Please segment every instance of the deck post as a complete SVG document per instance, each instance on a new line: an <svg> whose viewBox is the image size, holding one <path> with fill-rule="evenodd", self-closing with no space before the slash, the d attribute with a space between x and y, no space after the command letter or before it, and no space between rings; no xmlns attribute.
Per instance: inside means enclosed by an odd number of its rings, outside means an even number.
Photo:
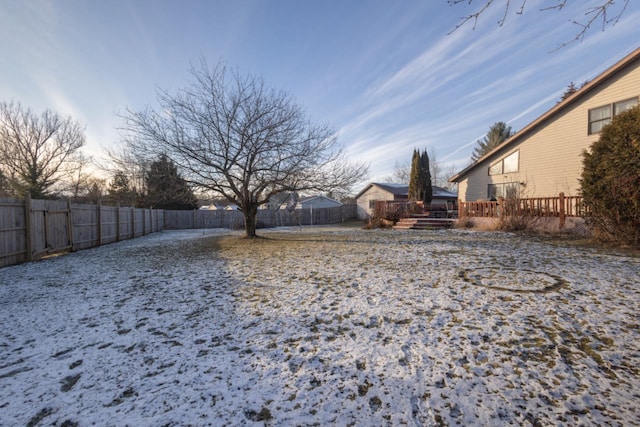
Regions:
<svg viewBox="0 0 640 427"><path fill-rule="evenodd" d="M565 196L564 192L560 192L562 193L559 193L559 227L560 229L564 228L566 215L565 208Z"/></svg>

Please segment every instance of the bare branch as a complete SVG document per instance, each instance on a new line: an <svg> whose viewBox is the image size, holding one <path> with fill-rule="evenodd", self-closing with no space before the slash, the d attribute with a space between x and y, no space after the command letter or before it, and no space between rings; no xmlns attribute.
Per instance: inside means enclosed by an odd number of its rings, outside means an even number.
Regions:
<svg viewBox="0 0 640 427"><path fill-rule="evenodd" d="M65 118L48 110L38 116L29 109L25 109L18 103L0 103L0 150L3 154L0 160L0 169L12 188L15 195L21 198L29 192L34 198L51 196L53 187L71 174L78 164L79 149L85 144L84 129L70 117Z"/></svg>
<svg viewBox="0 0 640 427"><path fill-rule="evenodd" d="M128 111L123 117L128 149L140 158L151 159L165 153L179 168L187 182L202 190L215 191L231 202L237 204L245 215L247 236L255 236L255 216L257 207L268 202L270 196L282 191L332 190L349 187L362 179L368 167L347 162L339 146L334 131L327 126L310 123L301 107L294 103L286 93L269 88L261 79L230 71L222 63L211 69L203 60L199 68L191 67L192 84L173 95L163 90L158 94L159 110Z"/></svg>
<svg viewBox="0 0 640 427"><path fill-rule="evenodd" d="M615 26L619 21L626 10L630 0L623 0L621 8L611 17L611 13L616 4L616 0L603 0L600 4L587 9L583 15L587 18L584 21L575 19L570 20L571 23L579 27L580 29L574 38L557 46L555 50L559 49L577 41L581 41L589 30L599 21L603 32L609 26ZM452 33L472 21L474 31L480 16L496 3L494 0L483 0L480 7L476 12L463 16L458 23L448 34ZM568 0L555 0L556 3L539 9L539 11L560 11L564 9ZM511 0L503 0L502 3L504 10L502 17L498 20L498 25L503 26L506 21L511 5ZM473 0L448 0L449 6L455 6L461 3L472 5ZM523 15L527 0L521 0L520 6L515 13L518 15Z"/></svg>

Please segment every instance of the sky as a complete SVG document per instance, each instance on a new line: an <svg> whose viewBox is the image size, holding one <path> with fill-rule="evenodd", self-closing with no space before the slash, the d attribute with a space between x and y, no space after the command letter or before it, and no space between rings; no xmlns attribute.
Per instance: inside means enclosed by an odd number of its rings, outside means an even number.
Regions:
<svg viewBox="0 0 640 427"><path fill-rule="evenodd" d="M618 22L603 29L598 21L582 40L557 49L559 45L572 40L581 29L571 21L586 22L585 13L603 0L571 1L561 10L540 10L558 2L554 0L527 0L523 14L516 13L521 1L513 2L502 27L497 23L504 15L504 1L495 2L478 20L453 31L463 16L476 11L485 1L449 5L446 0L364 1L239 0L235 1L89 0L0 0L0 101L16 101L38 113L48 108L78 120L86 127L86 154L100 160L106 151L121 145L121 116L126 110L157 106L157 90L176 91L190 83L188 69L202 59L213 65L221 61L243 73L261 77L272 87L284 90L301 105L313 121L331 125L350 159L370 164L368 181L378 181L390 175L396 165L409 163L414 148L432 150L442 166L459 170L467 166L474 146L496 121L505 121L517 131L556 104L571 81L578 84L593 78L640 45L640 1L630 0ZM625 2L617 1L608 17L619 13Z"/></svg>

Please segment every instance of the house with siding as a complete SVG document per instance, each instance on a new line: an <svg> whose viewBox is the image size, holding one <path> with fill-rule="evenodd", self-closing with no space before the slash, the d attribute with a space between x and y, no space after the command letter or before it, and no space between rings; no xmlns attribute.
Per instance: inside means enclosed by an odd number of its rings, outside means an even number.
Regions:
<svg viewBox="0 0 640 427"><path fill-rule="evenodd" d="M376 201L408 201L408 184L371 183L366 186L356 195L357 213L359 219L366 219L373 215ZM455 206L457 199L457 195L445 189L436 186L432 186L432 200L431 205L441 205L445 206L449 203Z"/></svg>
<svg viewBox="0 0 640 427"><path fill-rule="evenodd" d="M296 205L295 209L308 209L331 208L338 207L342 206L342 203L331 198L324 196L318 195L320 196L310 196L301 198ZM282 209L286 208L287 203L283 203L281 206Z"/></svg>
<svg viewBox="0 0 640 427"><path fill-rule="evenodd" d="M561 192L568 196L579 196L582 165L582 154L598 139L602 127L610 122L615 115L638 104L640 97L640 48L638 48L561 102L557 104L493 150L454 176L449 180L458 184L458 199L463 202L494 199L516 195L520 197L557 197Z"/></svg>

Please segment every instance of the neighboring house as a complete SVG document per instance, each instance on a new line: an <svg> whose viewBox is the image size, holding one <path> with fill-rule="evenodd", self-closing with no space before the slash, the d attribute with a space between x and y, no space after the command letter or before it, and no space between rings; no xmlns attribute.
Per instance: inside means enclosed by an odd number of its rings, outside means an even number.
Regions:
<svg viewBox="0 0 640 427"><path fill-rule="evenodd" d="M212 205L208 205L202 206L198 209L203 210L217 210L224 209L219 206L215 204L210 204Z"/></svg>
<svg viewBox="0 0 640 427"><path fill-rule="evenodd" d="M342 203L328 197L322 196L312 196L310 197L302 197L296 205L295 209L306 209L329 208L338 207L342 206ZM287 201L280 206L280 209L286 209L287 205Z"/></svg>
<svg viewBox="0 0 640 427"><path fill-rule="evenodd" d="M600 130L617 114L638 104L640 96L640 47L602 73L573 94L549 110L483 157L451 178L451 182L458 183L458 194L461 201L489 200L514 194L520 197L557 197L562 191L567 196L579 196L582 167L582 154L599 138Z"/></svg>
<svg viewBox="0 0 640 427"><path fill-rule="evenodd" d="M357 213L359 219L366 219L373 215L376 201L404 201L408 200L408 185L404 184L376 183L370 183L356 195ZM457 194L436 186L432 186L432 205L445 205L449 203L453 206L457 200Z"/></svg>

